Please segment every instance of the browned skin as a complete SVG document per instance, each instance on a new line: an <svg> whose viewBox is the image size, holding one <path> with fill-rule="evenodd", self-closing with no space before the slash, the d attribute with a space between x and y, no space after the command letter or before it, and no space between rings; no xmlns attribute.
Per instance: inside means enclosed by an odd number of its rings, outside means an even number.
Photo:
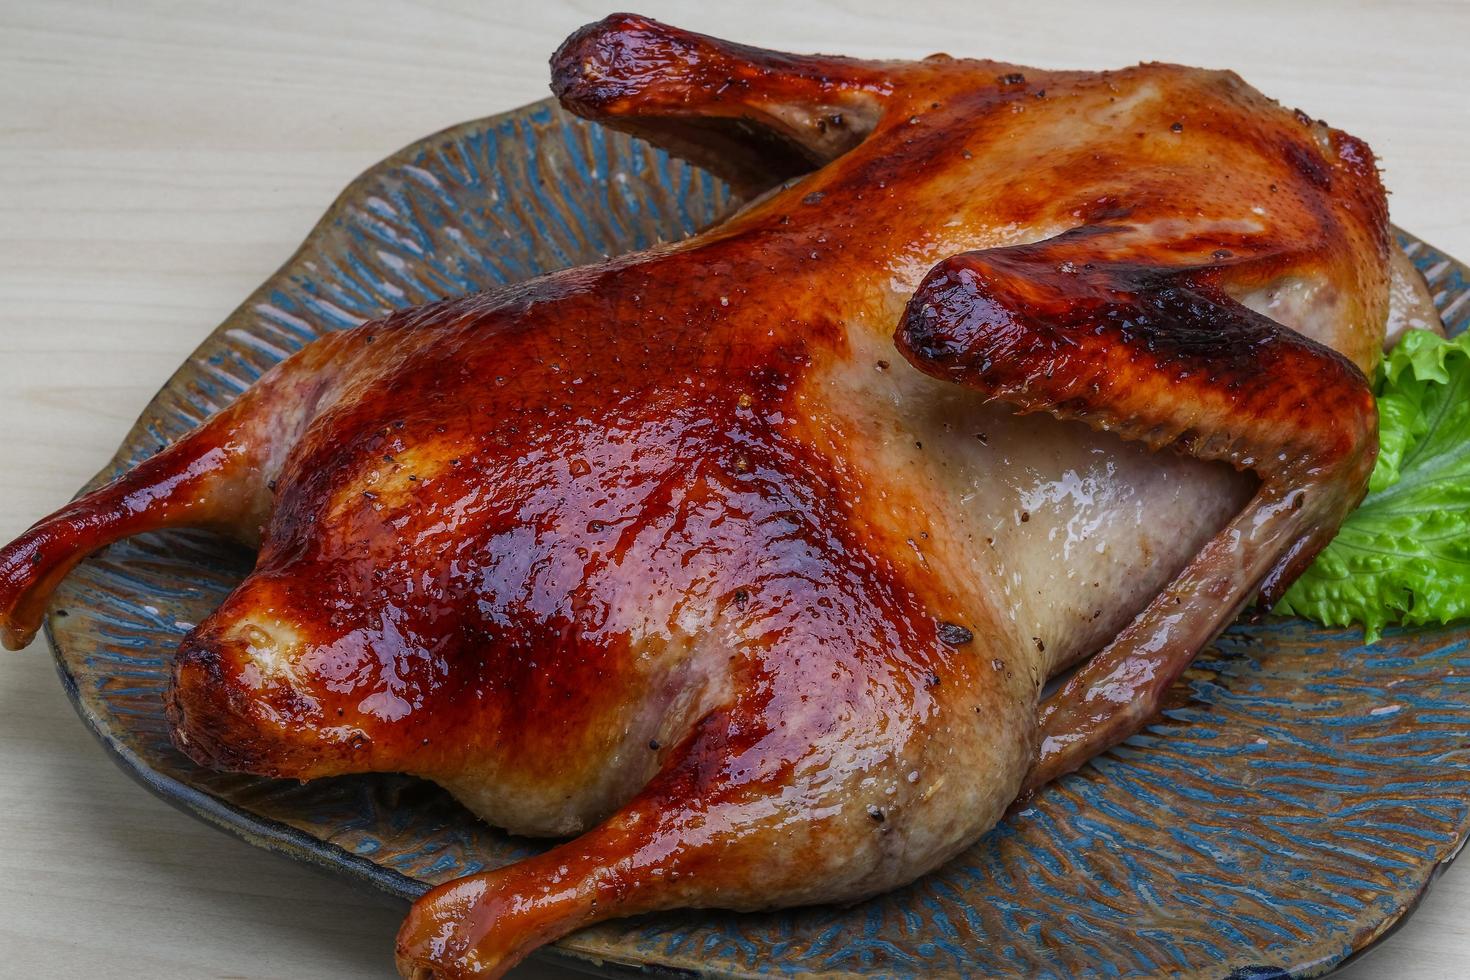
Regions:
<svg viewBox="0 0 1470 980"><path fill-rule="evenodd" d="M751 187L818 168L691 241L409 312L323 339L275 369L234 406L123 478L56 513L0 552L0 629L12 648L33 635L52 587L87 551L148 528L204 523L262 542L256 570L181 646L167 706L178 746L202 764L288 778L401 770L439 781L487 820L525 834L580 835L539 857L434 889L416 905L398 940L407 976L497 976L536 947L601 918L691 905L745 909L861 898L912 880L975 841L1020 793L1135 731L1194 653L1260 589L1279 594L1361 497L1376 448L1376 419L1363 375L1378 358L1389 299L1384 191L1362 143L1269 102L1232 74L1153 64L1109 73L1049 72L984 61L871 62L759 52L621 14L577 32L553 59L555 91L572 110L670 144ZM1045 678L1101 650L1056 697L1037 709Z"/></svg>

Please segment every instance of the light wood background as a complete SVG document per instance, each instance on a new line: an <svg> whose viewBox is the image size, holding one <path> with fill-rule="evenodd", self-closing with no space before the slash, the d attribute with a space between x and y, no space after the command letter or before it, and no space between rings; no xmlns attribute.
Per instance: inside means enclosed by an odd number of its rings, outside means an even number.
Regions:
<svg viewBox="0 0 1470 980"><path fill-rule="evenodd" d="M545 96L546 59L564 34L610 11L599 3L421 0L417 2L0 2L0 495L0 540L7 539L62 502L107 459L145 402L197 342L293 249L341 186L362 169L421 134ZM402 910L387 901L254 850L171 810L117 772L71 713L42 644L0 660L0 976L328 978L391 977L391 941ZM1244 4L924 2L722 4L715 8L626 0L646 14L759 45L862 55L919 56L938 50L1051 66L1112 67L1151 58L1235 69L1264 91L1367 139L1382 159L1396 221L1450 252L1470 258L1470 6L1465 3L1248 3ZM1407 927L1345 975L1352 979L1452 980L1470 975L1470 872L1450 871ZM519 976L555 976L534 966Z"/></svg>

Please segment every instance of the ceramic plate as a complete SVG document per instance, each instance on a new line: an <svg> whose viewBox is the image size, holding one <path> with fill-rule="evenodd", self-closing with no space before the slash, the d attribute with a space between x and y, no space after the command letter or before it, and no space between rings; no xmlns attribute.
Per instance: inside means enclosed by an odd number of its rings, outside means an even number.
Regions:
<svg viewBox="0 0 1470 980"><path fill-rule="evenodd" d="M826 907L755 915L708 913L651 916L594 926L543 954L609 970L682 971L706 977L760 974L1275 977L1320 975L1374 942L1400 920L1464 843L1470 819L1470 628L1391 633L1369 648L1357 633L1279 620L1232 630L1203 653L1173 694L1172 705L1147 731L1057 784L950 864L904 889L847 909ZM350 184L297 253L216 330L158 393L98 482L111 478L190 429L312 338L390 311L687 236L737 203L718 180L647 146L564 114L547 101L438 133L395 154ZM79 713L123 768L170 802L249 841L411 899L435 883L518 859L544 846L485 827L433 785L395 776L347 777L302 784L207 772L172 750L160 698L176 644L246 573L251 557L202 534L144 535L83 562L58 593L46 626L60 672ZM1410 237L1405 239L1454 330L1470 321L1470 270Z"/></svg>

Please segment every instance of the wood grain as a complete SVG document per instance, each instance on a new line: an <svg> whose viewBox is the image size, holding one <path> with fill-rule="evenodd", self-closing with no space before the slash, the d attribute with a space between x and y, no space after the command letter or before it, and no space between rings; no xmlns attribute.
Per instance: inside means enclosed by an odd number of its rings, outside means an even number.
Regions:
<svg viewBox="0 0 1470 980"><path fill-rule="evenodd" d="M289 254L343 183L372 162L428 131L544 96L547 56L565 33L609 9L588 3L500 4L431 0L415 3L5 3L0 3L0 452L0 537L8 538L64 499L105 461L152 392L206 332ZM40 645L0 666L0 975L301 978L392 976L390 947L400 908L245 846L169 809L120 775L73 717ZM771 47L913 57L938 49L1054 66L1105 67L1151 58L1234 68L1260 89L1367 139L1381 157L1397 222L1453 254L1470 257L1470 89L1463 76L1470 3L1246 4L1189 10L1155 3L1075 4L911 3L637 6L649 15ZM1402 932L1344 975L1352 979L1460 977L1470 959L1470 875L1451 870ZM531 966L523 977L557 975Z"/></svg>

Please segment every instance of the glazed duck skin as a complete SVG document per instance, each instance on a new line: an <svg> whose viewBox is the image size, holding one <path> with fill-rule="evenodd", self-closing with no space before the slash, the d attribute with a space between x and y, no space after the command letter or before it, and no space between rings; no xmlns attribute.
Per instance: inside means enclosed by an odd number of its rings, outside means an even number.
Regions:
<svg viewBox="0 0 1470 980"><path fill-rule="evenodd" d="M1364 144L1269 101L1230 73L1153 64L1114 72L1050 72L985 61L870 62L764 52L619 14L575 33L553 59L554 90L570 110L664 143L764 195L730 220L685 242L410 311L317 340L180 443L42 521L0 553L0 628L12 648L35 633L51 589L84 554L126 535L167 526L210 525L261 545L255 571L180 646L167 708L177 746L204 765L288 778L398 770L438 781L489 823L522 833L573 837L541 856L435 889L417 903L398 940L406 976L497 976L538 946L599 919L678 907L756 908L859 899L908 882L969 846L1017 797L1137 730L1196 652L1257 594L1279 595L1361 498L1376 452L1376 416L1366 380L1384 341L1391 273L1385 198ZM1039 704L1046 679L1091 656L1060 693Z"/></svg>

